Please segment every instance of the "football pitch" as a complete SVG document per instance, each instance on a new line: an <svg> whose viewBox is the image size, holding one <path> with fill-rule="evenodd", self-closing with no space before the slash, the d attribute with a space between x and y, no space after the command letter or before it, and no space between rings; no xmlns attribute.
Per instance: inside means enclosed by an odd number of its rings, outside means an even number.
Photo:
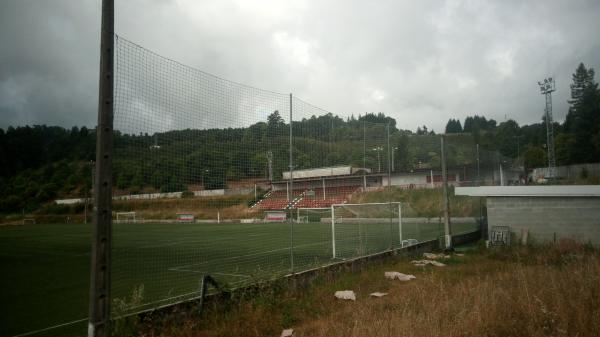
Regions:
<svg viewBox="0 0 600 337"><path fill-rule="evenodd" d="M133 223L113 225L112 278L112 298L123 300L125 312L134 312L197 297L200 279L206 274L213 276L220 284L232 288L361 256L400 247L400 227L391 221L379 223L336 223L333 235L331 224L321 223L267 223L213 223L209 224L187 223ZM61 328L38 332L32 336L85 336L87 324L91 226L80 224L32 224L32 225L0 227L0 261L4 271L0 281L2 300L0 304L0 336L13 336L70 322L81 321ZM402 225L402 239L415 239L422 241L439 238L444 228L438 223ZM453 233L475 230L476 224L453 224ZM135 288L141 291L141 297L134 301L130 299Z"/></svg>

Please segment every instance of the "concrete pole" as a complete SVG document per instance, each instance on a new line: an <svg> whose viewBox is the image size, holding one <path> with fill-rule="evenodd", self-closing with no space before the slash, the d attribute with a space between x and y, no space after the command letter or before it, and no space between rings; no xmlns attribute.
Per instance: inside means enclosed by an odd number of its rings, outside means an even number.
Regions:
<svg viewBox="0 0 600 337"><path fill-rule="evenodd" d="M93 222L91 256L91 270L90 281L88 337L106 337L110 335L111 278L112 224L112 174L113 124L114 110L113 101L114 89L113 85L114 67L114 0L103 0L102 5L100 55L98 118L96 148L96 161L97 169L95 173Z"/></svg>

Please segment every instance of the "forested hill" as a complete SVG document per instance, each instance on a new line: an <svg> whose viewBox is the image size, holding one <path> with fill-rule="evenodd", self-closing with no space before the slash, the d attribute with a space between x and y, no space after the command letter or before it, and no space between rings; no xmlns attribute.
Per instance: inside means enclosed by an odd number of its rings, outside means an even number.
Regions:
<svg viewBox="0 0 600 337"><path fill-rule="evenodd" d="M178 130L161 133L136 135L115 133L114 142L115 150L113 183L117 191L128 193L140 191L182 191L192 185L202 184L207 188L221 188L234 181L250 178L268 179L268 163L271 158L273 179L280 179L282 171L289 170L289 128L276 110L266 120L245 128L200 130ZM39 125L0 129L0 214L34 210L43 203L58 197L84 197L91 186L92 161L95 157L95 130L75 127L69 130L60 127ZM430 167L438 168L440 163L439 138L425 126L419 127L414 133L408 130L398 130L394 119L379 113L344 119L331 114L293 122L293 164L295 169L340 165L364 166L375 171L386 172L388 165L388 155L393 154L392 166L396 171ZM475 144L480 144L480 158L484 157L486 151L497 158L496 151L528 169L546 165L546 127L544 123L520 126L513 120L500 122L475 115L466 118L463 123L456 119L449 120L444 133L455 135L447 137L447 158L449 166L471 165L476 161ZM580 64L573 75L570 106L565 123L554 123L557 165L598 162L600 155L600 92L594 78L594 71Z"/></svg>
<svg viewBox="0 0 600 337"><path fill-rule="evenodd" d="M246 128L198 130L180 130L161 133L132 135L115 132L114 142L115 154L113 158L115 190L128 193L143 191L181 191L192 185L204 185L207 189L225 187L230 182L251 178L268 179L268 162L271 157L273 180L281 179L281 173L289 167L289 128L277 112L272 112L267 121L257 123ZM0 213L33 211L43 203L59 197L84 197L91 187L92 161L95 157L95 130L75 127L69 130L60 127L27 126L0 130L0 156L2 163L0 174ZM394 166L396 170L406 170L416 167L439 166L439 139L429 131L415 135L409 131L397 130L395 120L382 114L369 114L356 118L344 119L331 114L293 122L294 169L341 165L367 166L375 172L386 172L388 165L388 132L390 139L389 145L394 148ZM456 150L449 160L456 162L474 162L472 142L469 135L465 135L465 150Z"/></svg>

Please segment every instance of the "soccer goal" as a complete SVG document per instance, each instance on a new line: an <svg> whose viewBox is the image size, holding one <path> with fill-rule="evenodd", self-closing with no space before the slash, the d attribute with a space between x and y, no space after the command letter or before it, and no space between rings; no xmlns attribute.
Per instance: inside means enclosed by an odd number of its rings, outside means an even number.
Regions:
<svg viewBox="0 0 600 337"><path fill-rule="evenodd" d="M136 212L117 212L116 215L116 223L135 223L136 221Z"/></svg>
<svg viewBox="0 0 600 337"><path fill-rule="evenodd" d="M402 247L403 240L402 233L402 204L398 202L387 202L383 203L343 204L331 205L330 216L332 240L332 250L333 258L344 259L363 256Z"/></svg>
<svg viewBox="0 0 600 337"><path fill-rule="evenodd" d="M331 217L331 208L296 208L296 223L320 223L327 222Z"/></svg>
<svg viewBox="0 0 600 337"><path fill-rule="evenodd" d="M36 224L36 222L35 218L24 218L22 222L23 225L28 224Z"/></svg>

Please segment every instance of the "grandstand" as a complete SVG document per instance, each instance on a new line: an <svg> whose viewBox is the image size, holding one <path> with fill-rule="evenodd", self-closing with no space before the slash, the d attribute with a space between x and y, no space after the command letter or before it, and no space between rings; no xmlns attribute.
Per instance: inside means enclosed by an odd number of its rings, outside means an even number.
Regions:
<svg viewBox="0 0 600 337"><path fill-rule="evenodd" d="M252 207L267 210L302 208L316 208L329 207L334 204L345 203L351 194L366 187L380 187L383 174L372 174L370 169L347 166L336 166L301 170L283 172L281 181L272 182L270 191ZM291 185L289 179L293 174L293 182ZM292 184L293 189L289 190Z"/></svg>
<svg viewBox="0 0 600 337"><path fill-rule="evenodd" d="M342 204L346 202L351 194L360 191L376 190L389 185L404 189L433 188L440 187L442 183L442 176L439 170L424 169L407 172L392 172L388 178L388 173L372 173L370 169L347 166L337 166L335 167L326 167L283 172L281 180L270 182L270 191L251 207L263 210L274 210L304 208L320 208L329 207L334 204ZM474 184L465 167L454 167L448 169L448 184L454 186L466 186ZM293 179L291 185L290 178L293 174ZM290 184L293 188L290 192Z"/></svg>

